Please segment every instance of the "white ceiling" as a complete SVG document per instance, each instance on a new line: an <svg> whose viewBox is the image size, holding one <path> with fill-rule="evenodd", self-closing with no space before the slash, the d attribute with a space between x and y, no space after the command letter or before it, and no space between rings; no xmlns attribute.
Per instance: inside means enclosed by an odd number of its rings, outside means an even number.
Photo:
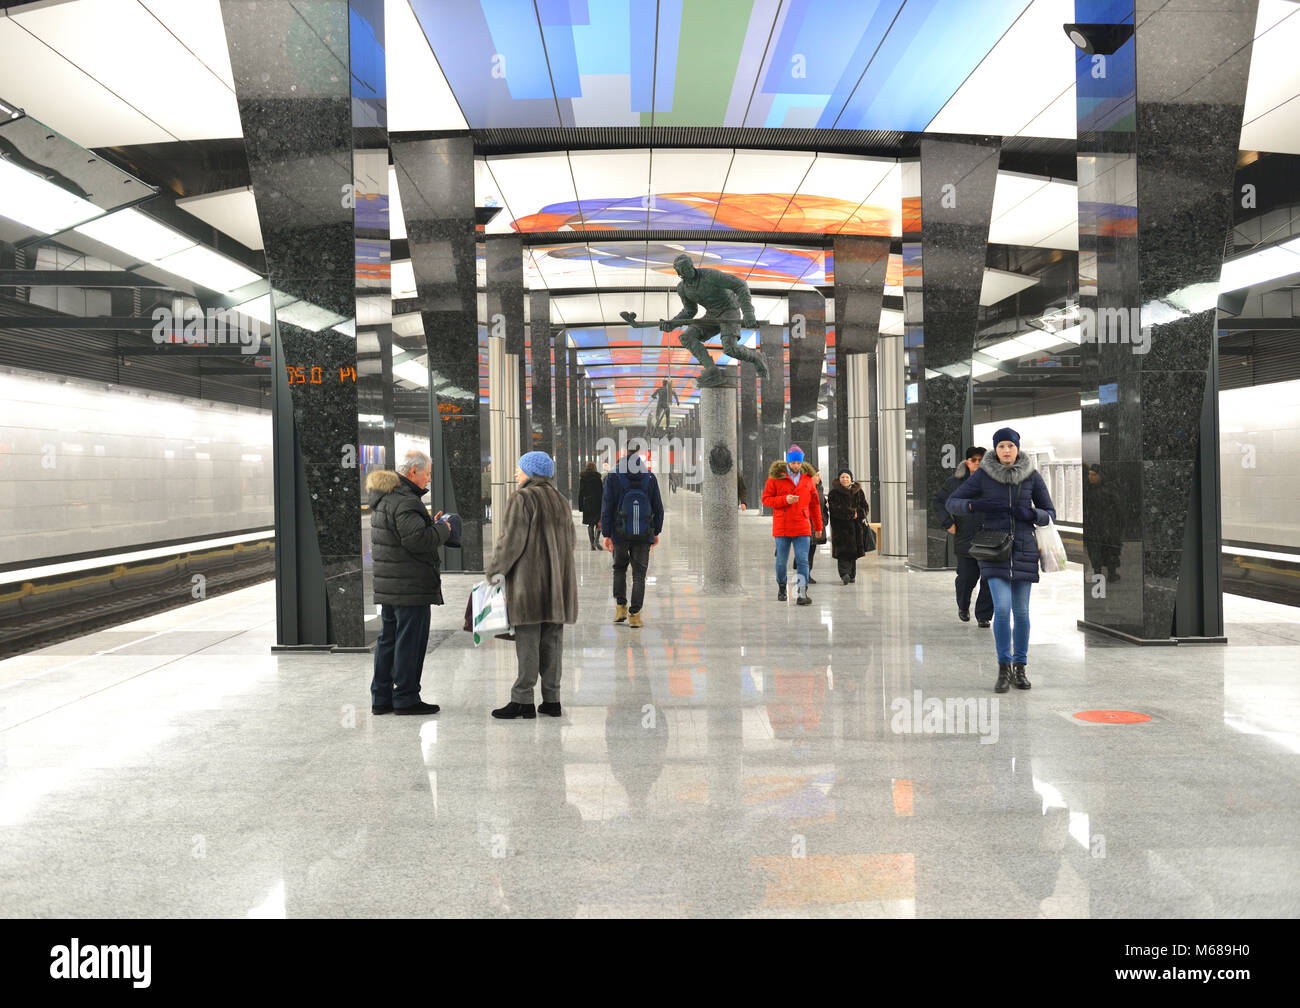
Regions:
<svg viewBox="0 0 1300 1008"><path fill-rule="evenodd" d="M1241 149L1300 154L1300 5L1286 0L1260 0L1256 37L1252 54L1252 70L1249 80L1244 110ZM1268 67L1270 72L1256 72L1256 67Z"/></svg>
<svg viewBox="0 0 1300 1008"><path fill-rule="evenodd" d="M236 137L242 135L218 0L69 0L10 9L0 21L0 93L33 116L85 147Z"/></svg>
<svg viewBox="0 0 1300 1008"><path fill-rule="evenodd" d="M252 249L263 248L262 237L253 192L251 186L178 199L175 205Z"/></svg>

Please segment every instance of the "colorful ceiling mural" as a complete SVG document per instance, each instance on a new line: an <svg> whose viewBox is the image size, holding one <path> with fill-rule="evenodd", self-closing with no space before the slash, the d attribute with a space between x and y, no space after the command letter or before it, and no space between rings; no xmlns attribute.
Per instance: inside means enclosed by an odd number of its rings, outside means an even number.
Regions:
<svg viewBox="0 0 1300 1008"><path fill-rule="evenodd" d="M1028 6L1029 0L567 0L410 0L411 6L470 128L621 126L708 126L923 131Z"/></svg>

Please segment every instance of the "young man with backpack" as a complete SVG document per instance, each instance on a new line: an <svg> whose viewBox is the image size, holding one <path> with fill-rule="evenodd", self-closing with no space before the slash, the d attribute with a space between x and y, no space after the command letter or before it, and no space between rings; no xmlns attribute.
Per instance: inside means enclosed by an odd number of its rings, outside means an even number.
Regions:
<svg viewBox="0 0 1300 1008"><path fill-rule="evenodd" d="M648 469L639 447L630 447L629 451L605 480L602 501L601 527L605 549L613 553L613 593L616 603L615 623L627 622L630 628L643 627L641 614L650 550L656 544L663 525L664 511L656 478ZM626 572L630 563L632 570L632 589L630 606L626 590Z"/></svg>

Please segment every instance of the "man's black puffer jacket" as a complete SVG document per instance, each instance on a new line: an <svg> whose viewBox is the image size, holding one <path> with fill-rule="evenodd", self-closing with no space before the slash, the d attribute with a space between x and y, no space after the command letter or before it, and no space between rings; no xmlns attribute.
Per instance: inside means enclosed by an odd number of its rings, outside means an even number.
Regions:
<svg viewBox="0 0 1300 1008"><path fill-rule="evenodd" d="M449 526L442 522L434 524L421 499L425 492L397 472L377 470L367 477L371 515L371 541L374 570L374 591L376 604L411 606L443 604L440 582L440 560L437 550L450 536Z"/></svg>

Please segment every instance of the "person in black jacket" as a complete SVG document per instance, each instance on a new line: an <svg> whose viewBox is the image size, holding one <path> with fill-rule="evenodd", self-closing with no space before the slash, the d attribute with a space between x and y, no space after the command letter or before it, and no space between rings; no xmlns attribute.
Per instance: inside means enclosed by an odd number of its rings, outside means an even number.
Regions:
<svg viewBox="0 0 1300 1008"><path fill-rule="evenodd" d="M934 499L933 505L935 516L946 516L952 519L946 530L955 536L954 547L957 558L957 570L955 584L958 618L965 623L970 621L970 601L975 585L980 585L975 605L975 614L979 627L987 629L993 617L994 607L988 583L981 576L978 562L969 556L970 541L982 526L982 517L978 515L948 515L947 500L979 467L986 452L983 447L968 447L962 466L957 474L947 480Z"/></svg>
<svg viewBox="0 0 1300 1008"><path fill-rule="evenodd" d="M606 476L602 504L601 525L605 549L613 554L613 593L616 604L615 623L626 623L631 629L644 626L641 614L644 597L646 574L652 547L657 544L662 528L665 514L657 481L640 452L642 447L639 441L634 441L625 457L618 462L615 471ZM623 511L624 500L633 489L645 496L649 509L642 522L642 531L636 535L626 527ZM632 588L630 602L627 595L626 574L629 564L632 568Z"/></svg>
<svg viewBox="0 0 1300 1008"><path fill-rule="evenodd" d="M855 582L857 559L866 553L866 530L869 517L869 505L863 489L847 468L841 468L827 495L827 503L832 550L843 585Z"/></svg>
<svg viewBox="0 0 1300 1008"><path fill-rule="evenodd" d="M1039 581L1039 556L1034 527L1048 524L1055 519L1055 509L1046 485L1031 459L1020 451L1020 434L1009 427L994 432L994 453L986 454L979 467L948 499L947 508L955 518L965 514L983 514L983 532L1011 532L1012 540L1009 558L1001 561L978 560L982 578L988 581L994 604L993 632L998 658L998 674L994 691L1006 692L1011 684L1022 690L1032 688L1025 672L1030 631L1028 608L1032 585Z"/></svg>
<svg viewBox="0 0 1300 1008"><path fill-rule="evenodd" d="M590 549L599 551L599 528L601 513L603 490L603 482L594 462L589 462L580 478L578 501L578 507L582 514L582 519L588 530Z"/></svg>
<svg viewBox="0 0 1300 1008"><path fill-rule="evenodd" d="M430 458L421 452L409 451L397 471L377 470L369 474L366 485L369 495L375 602L381 606L381 632L375 647L372 685L372 714L393 713L415 715L439 713L438 705L421 702L420 685L430 626L430 605L442 605L439 548L452 537L452 526L440 512L431 519L422 500L430 481Z"/></svg>

